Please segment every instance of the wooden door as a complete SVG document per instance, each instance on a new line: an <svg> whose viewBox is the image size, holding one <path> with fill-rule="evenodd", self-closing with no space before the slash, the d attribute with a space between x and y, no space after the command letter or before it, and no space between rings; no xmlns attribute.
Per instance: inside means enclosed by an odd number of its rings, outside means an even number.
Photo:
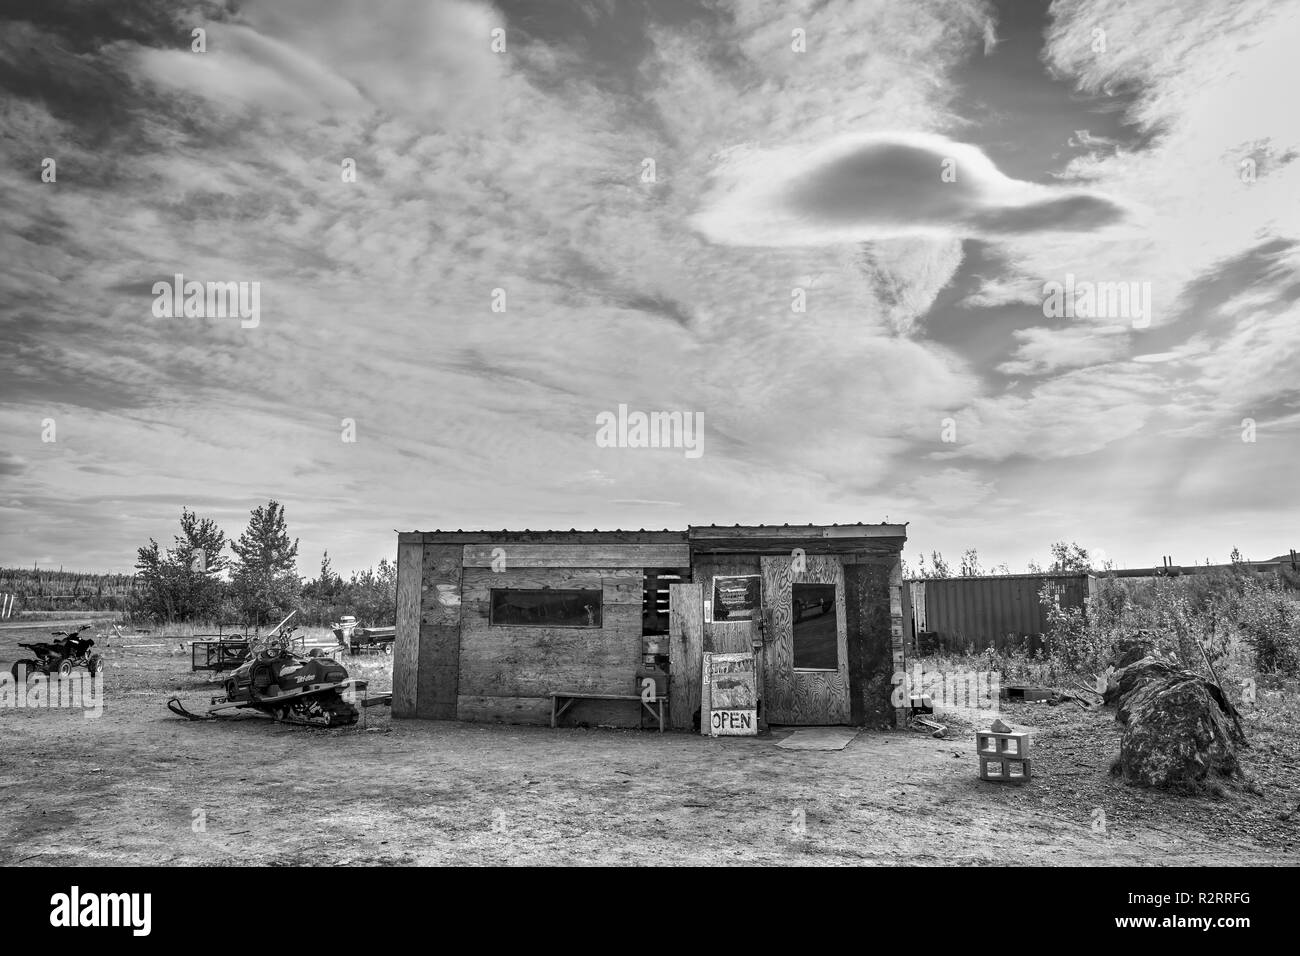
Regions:
<svg viewBox="0 0 1300 956"><path fill-rule="evenodd" d="M793 725L833 725L850 723L849 687L843 565L836 556L809 555L801 558L802 570L795 570L795 558L785 556L763 557L763 603L772 623L764 653L765 713L767 723ZM833 585L835 624L833 640L833 661L827 646L817 667L796 666L794 584ZM811 618L825 613L820 609Z"/></svg>
<svg viewBox="0 0 1300 956"><path fill-rule="evenodd" d="M703 587L695 582L669 585L670 602L669 619L669 720L671 728L679 730L692 730L695 713L701 709L701 693L703 638Z"/></svg>

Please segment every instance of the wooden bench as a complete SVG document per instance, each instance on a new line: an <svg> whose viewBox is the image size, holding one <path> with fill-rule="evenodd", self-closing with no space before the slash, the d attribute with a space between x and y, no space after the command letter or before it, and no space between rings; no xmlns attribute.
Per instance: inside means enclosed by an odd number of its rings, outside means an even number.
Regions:
<svg viewBox="0 0 1300 956"><path fill-rule="evenodd" d="M577 692L554 692L549 694L552 706L551 727L557 727L558 718L577 700L607 700L640 701L644 710L649 712L658 722L659 732L663 733L665 725L663 708L665 698L661 696L649 701L639 695L600 694Z"/></svg>

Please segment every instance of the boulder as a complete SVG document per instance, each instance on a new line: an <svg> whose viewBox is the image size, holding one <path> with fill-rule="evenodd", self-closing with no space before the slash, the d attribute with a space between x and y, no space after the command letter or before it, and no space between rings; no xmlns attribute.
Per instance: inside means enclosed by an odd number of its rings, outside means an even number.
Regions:
<svg viewBox="0 0 1300 956"><path fill-rule="evenodd" d="M991 725L990 730L994 733L1013 733L1012 727L1000 719L995 719Z"/></svg>
<svg viewBox="0 0 1300 956"><path fill-rule="evenodd" d="M1127 779L1147 786L1158 787L1202 782L1211 777L1235 777L1241 775L1236 746L1243 741L1236 719L1236 712L1218 687L1195 674L1158 658L1144 657L1117 670L1111 677L1103 702L1117 707L1117 719L1124 727L1117 770Z"/></svg>
<svg viewBox="0 0 1300 956"><path fill-rule="evenodd" d="M1113 669L1122 669L1145 657L1153 656L1153 640L1144 632L1140 631L1134 635L1118 639L1113 646L1111 655L1107 662Z"/></svg>

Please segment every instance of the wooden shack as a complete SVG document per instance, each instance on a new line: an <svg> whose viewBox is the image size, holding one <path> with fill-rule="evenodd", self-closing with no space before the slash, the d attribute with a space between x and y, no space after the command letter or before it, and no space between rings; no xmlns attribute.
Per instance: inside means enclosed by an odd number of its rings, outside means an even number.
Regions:
<svg viewBox="0 0 1300 956"><path fill-rule="evenodd" d="M893 724L893 676L905 671L904 636L910 632L900 558L906 535L905 524L695 527L683 531L541 532L407 532L399 534L396 637L394 651L393 716L543 724L552 722L554 694L575 695L564 722L636 727L647 717L639 699L608 699L639 694L647 671L667 671L667 725L687 731L700 725L702 661L705 653L753 652L758 673L758 715L764 725Z"/></svg>

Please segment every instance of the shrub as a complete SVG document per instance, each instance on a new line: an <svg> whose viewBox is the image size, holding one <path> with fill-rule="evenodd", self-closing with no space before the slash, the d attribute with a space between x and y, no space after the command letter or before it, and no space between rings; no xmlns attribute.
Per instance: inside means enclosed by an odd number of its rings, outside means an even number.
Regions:
<svg viewBox="0 0 1300 956"><path fill-rule="evenodd" d="M1275 579L1240 568L1143 581L1099 576L1084 609L1061 608L1049 588L1040 593L1048 622L1044 642L1049 669L1057 678L1075 674L1089 679L1103 670L1121 639L1140 638L1149 644L1153 653L1187 669L1204 673L1226 685L1245 676L1247 650L1257 673L1295 676L1300 670L1300 606L1289 589Z"/></svg>
<svg viewBox="0 0 1300 956"><path fill-rule="evenodd" d="M1253 652L1255 665L1261 674L1276 674L1288 677L1300 676L1300 604L1278 583L1265 582L1252 577L1246 579L1237 609L1237 623L1244 641Z"/></svg>

